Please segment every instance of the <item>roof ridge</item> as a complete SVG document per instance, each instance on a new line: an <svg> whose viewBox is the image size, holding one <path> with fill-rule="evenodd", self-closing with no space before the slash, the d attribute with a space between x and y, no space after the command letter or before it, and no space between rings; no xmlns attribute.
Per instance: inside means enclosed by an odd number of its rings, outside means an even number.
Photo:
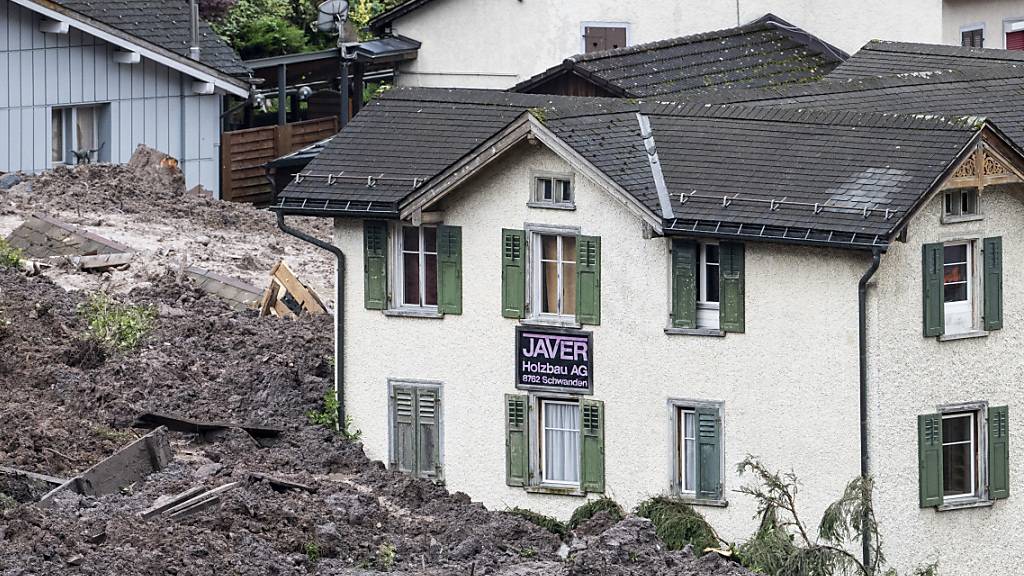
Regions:
<svg viewBox="0 0 1024 576"><path fill-rule="evenodd" d="M912 42L881 40L871 40L863 46L860 50L891 53L911 53L915 54L952 56L961 58L1013 62L1024 62L1024 52L990 48L983 48Z"/></svg>
<svg viewBox="0 0 1024 576"><path fill-rule="evenodd" d="M666 48L716 39L742 35L761 30L769 30L775 27L765 22L755 21L743 25L700 33L653 41L645 43L570 56L565 60L577 63L590 62L598 60L632 54L650 50Z"/></svg>

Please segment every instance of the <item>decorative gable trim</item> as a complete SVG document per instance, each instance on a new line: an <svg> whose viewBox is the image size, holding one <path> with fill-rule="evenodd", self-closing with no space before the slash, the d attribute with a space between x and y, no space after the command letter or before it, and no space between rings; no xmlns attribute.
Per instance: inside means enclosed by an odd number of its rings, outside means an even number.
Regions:
<svg viewBox="0 0 1024 576"><path fill-rule="evenodd" d="M1021 170L1014 167L1012 162L1005 158L983 139L975 145L974 149L960 164L943 184L942 189L962 188L975 187L981 189L991 185L1017 183L1024 181Z"/></svg>

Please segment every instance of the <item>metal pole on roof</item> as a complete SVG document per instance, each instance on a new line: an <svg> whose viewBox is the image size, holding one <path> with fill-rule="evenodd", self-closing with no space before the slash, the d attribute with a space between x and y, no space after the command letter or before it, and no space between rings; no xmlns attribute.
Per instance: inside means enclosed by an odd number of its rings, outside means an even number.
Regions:
<svg viewBox="0 0 1024 576"><path fill-rule="evenodd" d="M339 35L339 44L338 48L339 52L340 70L339 90L340 94L340 114L339 118L340 122L339 127L344 129L348 122L349 116L349 62L346 53L345 43L342 35Z"/></svg>

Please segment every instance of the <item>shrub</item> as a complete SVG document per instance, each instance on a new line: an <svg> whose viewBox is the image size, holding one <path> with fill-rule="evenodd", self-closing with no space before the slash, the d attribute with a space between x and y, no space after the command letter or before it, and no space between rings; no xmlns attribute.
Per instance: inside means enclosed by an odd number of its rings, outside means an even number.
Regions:
<svg viewBox="0 0 1024 576"><path fill-rule="evenodd" d="M316 541L308 541L305 546L305 553L309 562L315 564L319 561L321 557L321 553L319 545Z"/></svg>
<svg viewBox="0 0 1024 576"><path fill-rule="evenodd" d="M590 519L599 512L604 511L616 522L624 518L625 514L621 506L609 497L603 497L598 499L589 501L576 509L573 513L568 524L568 529L574 530L585 521Z"/></svg>
<svg viewBox="0 0 1024 576"><path fill-rule="evenodd" d="M135 347L151 327L156 316L156 310L149 306L135 306L119 304L103 293L95 293L84 303L79 305L79 313L86 319L92 337L106 347L118 350L127 350Z"/></svg>
<svg viewBox="0 0 1024 576"><path fill-rule="evenodd" d="M348 440L357 441L361 438L361 430L352 430L353 421L351 416L346 415L344 428L339 428L338 412L339 408L339 402L337 398L335 389L332 387L324 394L322 408L319 410L312 410L307 413L307 417L311 424L318 425L337 431Z"/></svg>
<svg viewBox="0 0 1024 576"><path fill-rule="evenodd" d="M650 519L654 525L658 536L670 550L682 550L687 544L691 544L698 555L708 548L717 548L721 541L714 529L699 512L687 503L677 498L658 496L642 502L637 508L636 513L640 516Z"/></svg>
<svg viewBox="0 0 1024 576"><path fill-rule="evenodd" d="M389 543L383 543L378 546L375 562L376 568L381 571L388 571L396 564L396 549L394 545Z"/></svg>
<svg viewBox="0 0 1024 576"><path fill-rule="evenodd" d="M531 510L516 507L506 510L510 514L522 518L557 535L561 538L565 538L568 533L568 528L564 523L555 518L537 513Z"/></svg>
<svg viewBox="0 0 1024 576"><path fill-rule="evenodd" d="M4 238L0 237L0 268L18 268L21 258L21 251L18 249L10 245Z"/></svg>

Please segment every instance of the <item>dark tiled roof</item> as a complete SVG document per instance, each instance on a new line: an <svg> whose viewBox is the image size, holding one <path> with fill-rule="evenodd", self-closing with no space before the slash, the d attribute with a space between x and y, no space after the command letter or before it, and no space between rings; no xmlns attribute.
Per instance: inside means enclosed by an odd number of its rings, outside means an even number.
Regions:
<svg viewBox="0 0 1024 576"><path fill-rule="evenodd" d="M862 246L884 243L919 199L927 194L977 132L980 122L973 119L919 117L761 107L629 103L623 100L540 96L466 90L398 89L371 103L305 170L318 176L291 183L281 195L281 209L311 213L319 211L397 215L398 203L414 191L413 178L428 181L530 110L552 132L661 219L659 199L637 113L648 116L675 217L664 220L666 230L731 230L753 236L783 232L792 240L799 236ZM346 176L328 185L326 173ZM367 177L379 177L369 187Z"/></svg>
<svg viewBox="0 0 1024 576"><path fill-rule="evenodd" d="M561 74L576 74L617 95L625 97L653 97L715 87L754 87L807 82L823 78L847 57L846 53L773 15L769 14L752 23L739 27L593 53L572 56L561 64L519 84L513 90L519 92L530 92Z"/></svg>
<svg viewBox="0 0 1024 576"><path fill-rule="evenodd" d="M64 7L182 56L189 57L189 49L191 41L189 7L187 0L54 0ZM249 77L251 70L243 64L237 53L218 36L205 21L200 21L199 32L200 62L230 76Z"/></svg>
<svg viewBox="0 0 1024 576"><path fill-rule="evenodd" d="M874 76L890 76L896 74L954 70L967 71L1007 65L1024 65L1024 52L966 47L883 41L876 40L869 43L829 74L830 79L847 79Z"/></svg>

